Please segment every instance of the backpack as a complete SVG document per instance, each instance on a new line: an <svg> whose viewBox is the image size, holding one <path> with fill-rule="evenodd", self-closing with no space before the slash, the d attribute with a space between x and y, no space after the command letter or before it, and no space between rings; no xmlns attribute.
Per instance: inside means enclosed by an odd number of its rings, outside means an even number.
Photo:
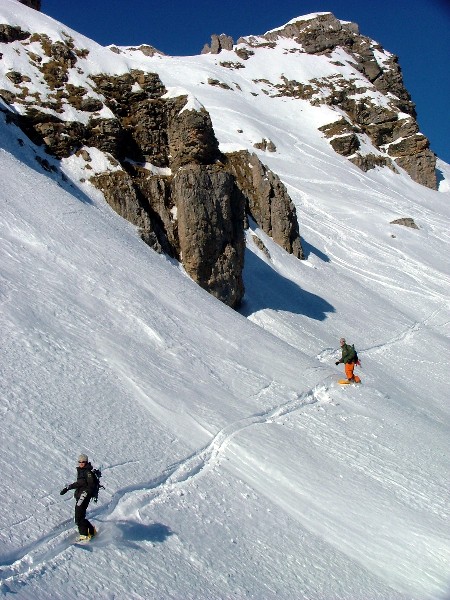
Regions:
<svg viewBox="0 0 450 600"><path fill-rule="evenodd" d="M100 479L102 475L101 470L99 469L93 469L89 472L92 474L93 480L91 499L96 503L97 503L98 499L98 495L100 488L106 489L105 488L104 486L100 484Z"/></svg>

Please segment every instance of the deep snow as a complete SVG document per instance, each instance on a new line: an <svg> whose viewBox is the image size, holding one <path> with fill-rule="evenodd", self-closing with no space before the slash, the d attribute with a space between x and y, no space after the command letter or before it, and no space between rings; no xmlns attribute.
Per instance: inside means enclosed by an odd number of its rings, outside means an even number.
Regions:
<svg viewBox="0 0 450 600"><path fill-rule="evenodd" d="M75 158L61 162L65 174L44 172L33 157L38 150L0 114L0 243L1 363L2 509L0 513L1 594L19 598L130 598L374 600L444 598L450 589L450 538L448 529L449 351L449 296L450 166L439 162L442 179L439 193L415 184L407 175L380 168L364 173L333 152L316 128L330 119L329 109L296 100L253 95L256 78L276 79L281 71L297 80L313 71L326 74L330 66L323 60L310 63L283 47L262 51L240 71L225 71L214 56L148 58L130 50L118 57L42 15L5 0L0 16L37 31L68 32L96 55L89 67L122 70L136 64L158 72L166 86L185 89L210 112L222 149L249 148L263 137L273 140L278 152L258 156L283 179L296 206L307 260L298 262L253 226L271 253L270 261L254 244L249 232L245 272L246 298L240 313L230 310L196 286L176 263L154 253L139 240L134 228L116 215L88 183L78 183L85 167ZM58 491L74 478L76 458L82 450L103 470L105 489L89 513L101 534L86 547L73 546L73 500ZM362 386L339 387L338 340L343 335L356 344L362 361ZM228 92L205 84L205 78L217 76L236 88ZM390 224L393 218L414 217L418 231ZM103 157L91 150L94 170L104 167ZM3 62L24 59L5 52Z"/></svg>

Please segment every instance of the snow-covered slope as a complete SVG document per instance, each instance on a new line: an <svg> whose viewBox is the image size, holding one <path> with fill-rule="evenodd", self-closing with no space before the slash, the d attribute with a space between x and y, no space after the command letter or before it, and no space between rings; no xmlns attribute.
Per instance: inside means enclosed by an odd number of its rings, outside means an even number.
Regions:
<svg viewBox="0 0 450 600"><path fill-rule="evenodd" d="M333 152L316 127L330 120L329 107L313 107L305 101L256 95L254 80L278 72L281 60L286 76L299 78L299 55L259 49L251 71L223 69L215 56L137 58L130 50L119 56L12 0L3 1L0 20L57 36L63 30L91 51L91 68L118 71L137 66L158 72L166 86L186 89L208 109L223 150L249 148L263 137L273 140L278 152L258 154L284 181L296 207L308 260L298 262L258 230L271 255L270 260L248 239L245 273L246 299L240 315L223 305L194 284L176 264L150 250L89 184L80 182L80 163L74 159L63 160L64 175L43 171L34 158L40 152L0 115L0 241L1 363L2 509L0 515L1 594L21 598L110 598L405 599L444 598L450 586L450 541L448 531L449 348L449 296L450 166L439 162L443 179L439 193L414 183L406 174L377 169L364 173ZM73 546L73 500L58 491L74 477L76 457L82 450L103 469L105 489L90 514L101 535L88 547ZM360 350L362 386L339 388L338 339L343 335ZM389 223L399 217L414 217L417 231ZM207 85L208 76L228 83L235 91Z"/></svg>

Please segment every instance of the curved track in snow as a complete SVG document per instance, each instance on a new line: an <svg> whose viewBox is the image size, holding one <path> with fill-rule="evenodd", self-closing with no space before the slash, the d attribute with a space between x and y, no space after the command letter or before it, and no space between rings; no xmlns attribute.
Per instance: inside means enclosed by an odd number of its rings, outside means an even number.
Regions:
<svg viewBox="0 0 450 600"><path fill-rule="evenodd" d="M117 491L109 503L90 512L90 516L101 523L100 528L103 535L113 523L139 514L139 510L153 502L164 498L217 464L229 444L240 432L253 426L270 423L313 404L331 402L328 392L327 378L324 382L301 394L292 392L292 398L283 404L273 407L266 411L249 416L231 423L215 434L209 443L189 456L168 467L161 475L146 483L130 487ZM72 520L66 520L47 535L26 546L9 556L0 567L1 592L16 592L16 586L24 585L28 579L41 574L45 570L72 558L75 535ZM269 384L260 391L258 397L270 393L273 384ZM92 547L85 546L86 550Z"/></svg>

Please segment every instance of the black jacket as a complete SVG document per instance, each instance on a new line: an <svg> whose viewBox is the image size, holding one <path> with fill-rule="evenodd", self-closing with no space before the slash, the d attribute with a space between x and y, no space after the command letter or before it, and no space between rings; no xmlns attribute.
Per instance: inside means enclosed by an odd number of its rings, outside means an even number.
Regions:
<svg viewBox="0 0 450 600"><path fill-rule="evenodd" d="M84 468L77 467L77 480L73 483L66 487L69 490L74 489L74 497L78 500L83 492L86 492L89 497L91 497L94 491L95 485L95 479L92 473L92 466L89 462Z"/></svg>

